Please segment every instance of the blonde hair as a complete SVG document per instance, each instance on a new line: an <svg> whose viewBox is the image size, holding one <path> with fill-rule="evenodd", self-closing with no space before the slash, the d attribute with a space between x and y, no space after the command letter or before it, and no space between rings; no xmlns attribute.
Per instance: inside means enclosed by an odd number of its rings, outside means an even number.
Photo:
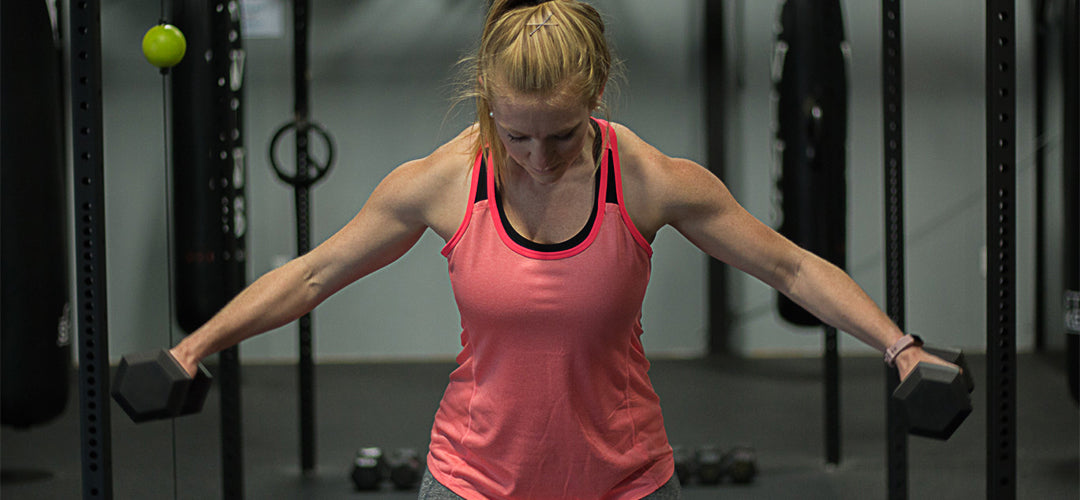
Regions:
<svg viewBox="0 0 1080 500"><path fill-rule="evenodd" d="M606 39L603 19L594 7L576 0L495 0L488 12L479 46L475 54L461 61L466 64L461 100L474 99L476 103L476 118L479 129L475 147L478 152L490 147L491 166L500 180L506 150L497 136L490 103L496 90L543 96L556 93L582 97L585 106L605 107L601 98L614 69L620 67Z"/></svg>

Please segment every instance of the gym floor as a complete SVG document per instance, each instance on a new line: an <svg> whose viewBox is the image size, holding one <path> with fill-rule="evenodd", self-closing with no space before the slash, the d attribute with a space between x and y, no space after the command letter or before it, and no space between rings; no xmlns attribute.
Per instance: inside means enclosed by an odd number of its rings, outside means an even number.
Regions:
<svg viewBox="0 0 1080 500"><path fill-rule="evenodd" d="M751 485L684 486L684 499L728 498L885 499L884 416L883 368L878 358L852 357L841 359L842 460L838 467L826 468L823 457L823 416L820 360L810 359L726 359L654 360L651 377L663 404L670 442L692 447L713 443L723 448L745 444L757 450L759 474ZM249 499L413 499L416 493L385 490L372 493L354 492L347 474L357 449L368 446L426 449L429 428L453 363L378 363L317 366L318 469L309 478L299 473L295 367L282 365L244 366L243 392L245 495ZM218 392L214 389L202 413L173 421L132 424L114 404L112 414L114 497L124 499L221 498ZM1080 499L1080 413L1067 391L1062 355L1023 355L1019 357L1017 461L1019 498ZM79 416L74 398L67 411L53 422L28 430L2 429L2 497L6 500L80 497ZM909 498L966 499L986 497L986 451L985 388L980 386L974 393L975 410L948 443L913 437L909 440ZM978 385L985 373L982 356L969 358Z"/></svg>

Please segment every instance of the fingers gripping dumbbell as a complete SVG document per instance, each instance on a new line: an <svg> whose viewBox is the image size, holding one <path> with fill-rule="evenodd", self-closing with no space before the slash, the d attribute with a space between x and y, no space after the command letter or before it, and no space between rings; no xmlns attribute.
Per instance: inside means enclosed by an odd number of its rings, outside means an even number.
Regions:
<svg viewBox="0 0 1080 500"><path fill-rule="evenodd" d="M971 394L974 388L974 382L961 350L923 346L923 350L959 367L957 368L935 364L920 362L895 390L893 396L904 406L911 434L942 440L947 440L972 411Z"/></svg>
<svg viewBox="0 0 1080 500"><path fill-rule="evenodd" d="M165 349L126 355L122 358L114 379L112 397L134 422L138 423L150 420L163 419L186 415L201 411L211 384L212 377L207 369L200 363L195 377L190 376L176 359Z"/></svg>

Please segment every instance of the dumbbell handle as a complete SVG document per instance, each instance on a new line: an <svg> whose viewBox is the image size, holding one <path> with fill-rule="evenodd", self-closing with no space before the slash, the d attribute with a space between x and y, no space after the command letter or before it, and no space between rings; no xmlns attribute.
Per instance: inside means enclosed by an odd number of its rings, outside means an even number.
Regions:
<svg viewBox="0 0 1080 500"><path fill-rule="evenodd" d="M923 350L930 354L959 367L961 371L961 375L969 393L974 391L974 380L970 370L966 362L966 359L962 350L955 348L924 345Z"/></svg>

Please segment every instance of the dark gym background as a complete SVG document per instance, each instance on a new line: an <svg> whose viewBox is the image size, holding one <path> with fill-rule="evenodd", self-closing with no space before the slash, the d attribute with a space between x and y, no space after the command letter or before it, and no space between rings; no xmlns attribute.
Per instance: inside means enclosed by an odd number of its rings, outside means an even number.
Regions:
<svg viewBox="0 0 1080 500"><path fill-rule="evenodd" d="M338 162L329 178L313 188L313 241L322 241L348 221L381 178L399 163L424 155L466 126L468 106L448 115L455 62L475 41L484 3L467 0L426 1L344 0L313 3L311 27L311 116L336 134ZM981 348L985 336L985 284L980 263L984 237L983 31L980 1L912 3L905 7L905 86L905 157L909 328L965 348ZM107 182L110 276L110 299L113 354L151 349L162 344L167 297L165 258L160 77L139 52L140 37L159 17L157 2L105 2L102 13ZM702 1L638 2L599 1L616 47L626 63L627 77L614 97L613 116L671 155L706 161ZM330 298L316 313L319 361L450 359L458 350L458 322L437 236L429 234L401 261ZM726 181L740 202L766 223L777 224L770 87L776 2L727 1L727 44ZM881 131L879 7L872 2L845 2L844 12L851 49L848 191L849 272L880 303L883 296ZM277 180L266 162L266 147L276 127L291 117L291 26L285 25L277 38L248 38L245 78L249 278L261 275L294 253L292 190ZM645 344L651 355L693 357L707 352L706 257L670 229L656 238L652 280L644 310ZM775 294L757 281L734 272L728 278L732 351L753 356L816 354L821 347L816 328L797 334L774 313ZM1019 254L1020 347L1032 346L1033 246ZM245 343L247 360L295 360L293 327ZM1021 125L1018 140L1020 207L1033 207L1034 128ZM1018 83L1020 124L1032 121L1033 85L1030 57L1021 57ZM1031 17L1025 2L1018 2L1018 55L1032 51ZM1021 209L1018 241L1032 242L1034 211ZM1047 150L1060 148L1060 132L1048 131ZM870 353L849 338L841 346L848 352Z"/></svg>
<svg viewBox="0 0 1080 500"><path fill-rule="evenodd" d="M753 445L758 451L762 475L749 488L687 489L686 498L884 498L883 401L880 361L871 351L844 338L842 397L844 459L838 469L825 471L821 457L820 338L818 329L796 330L777 318L774 293L753 279L729 272L728 290L731 358L707 358L706 257L669 230L656 240L653 277L644 311L645 342L673 444ZM249 498L380 498L352 493L345 475L354 452L363 445L425 447L431 419L458 349L458 321L437 236L428 234L403 260L340 293L316 311L319 470L314 478L300 479L297 460L293 326L243 344L245 489ZM980 382L985 331L984 230L983 1L904 1L908 329L969 351ZM314 241L321 241L351 218L378 181L397 164L425 154L466 125L469 108L447 115L454 62L477 38L483 2L460 0L331 0L312 2L312 116L333 131L339 146L337 167L314 191ZM159 17L157 2L107 1L102 8L107 192L110 348L112 357L168 344L161 78L142 58L138 40ZM1037 288L1059 298L1061 270L1050 257L1041 275L1035 275L1033 158L1040 148L1051 163L1060 161L1062 132L1051 123L1040 138L1034 132L1033 12L1029 1L1017 4L1018 170L1018 347L1020 351L1017 453L1020 498L1078 498L1078 411L1066 392L1060 330L1049 329L1045 354L1034 354L1036 314L1060 326L1061 301L1032 302ZM702 0L669 2L596 0L627 68L611 116L670 154L705 162ZM261 24L246 27L246 139L248 150L249 277L262 274L293 254L292 194L269 171L264 152L271 133L291 111L288 2L268 0L243 4ZM775 226L770 85L773 31L778 2L735 0L725 4L725 181L750 213ZM880 304L883 293L881 179L880 5L848 0L843 10L851 49L848 193L848 260L850 273ZM217 393L212 391L203 414L176 421L176 454L169 422L135 426L113 411L113 464L117 498L171 498L175 482L181 498L220 498ZM3 498L75 498L79 491L78 412L73 398L59 419L30 430L2 429ZM975 391L975 412L948 444L911 439L911 497L978 498L985 495L984 394ZM1064 231L1053 208L1063 202L1051 188L1045 218L1051 240ZM1046 183L1056 187L1061 181L1050 171Z"/></svg>

